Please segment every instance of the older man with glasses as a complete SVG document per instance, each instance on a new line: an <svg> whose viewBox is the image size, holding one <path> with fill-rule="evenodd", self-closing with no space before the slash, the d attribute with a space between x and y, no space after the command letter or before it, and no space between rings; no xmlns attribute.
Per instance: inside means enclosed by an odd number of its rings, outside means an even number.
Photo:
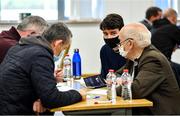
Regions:
<svg viewBox="0 0 180 116"><path fill-rule="evenodd" d="M124 67L117 71L117 74L122 74L122 70L125 68L129 69L130 73L130 74L134 74L133 77L134 77L131 88L132 88L132 97L135 99L141 98L145 98L152 101L153 103L153 107L147 108L137 108L133 109L133 114L156 114L154 115L163 114L180 114L180 93L179 88L172 69L169 62L165 56L152 45L151 44L151 34L148 30L143 24L137 23L134 23L126 25L120 31L119 37L121 42L119 46L119 51L120 55L121 55L129 60ZM120 85L117 89L117 94L121 96L121 87ZM120 79L119 84L122 84L122 79L121 81Z"/></svg>

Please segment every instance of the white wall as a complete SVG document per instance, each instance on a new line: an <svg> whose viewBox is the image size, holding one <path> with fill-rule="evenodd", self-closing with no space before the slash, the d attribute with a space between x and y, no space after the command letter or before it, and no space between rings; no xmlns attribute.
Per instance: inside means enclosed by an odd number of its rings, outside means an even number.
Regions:
<svg viewBox="0 0 180 116"><path fill-rule="evenodd" d="M82 72L85 73L99 73L100 71L100 63L99 54L101 46L104 44L102 34L100 30L99 29L99 23L84 23L82 24L68 24L68 25L71 30L73 34L73 38L72 45L70 51L70 55L72 56L74 47L75 48L79 48L80 49L80 53L82 60ZM146 9L154 4L153 0L104 0L105 2L104 16L110 13L116 13L121 14L125 21L125 23L136 22L142 20L144 17ZM180 62L180 60L178 59L180 56L180 55L178 55L180 51L179 50L173 54L173 60ZM10 25L0 25L0 31L3 30L9 29L10 27Z"/></svg>
<svg viewBox="0 0 180 116"><path fill-rule="evenodd" d="M104 16L110 13L117 13L121 15L124 19L125 23L134 22L142 20L145 16L145 13L146 9L154 4L154 0L105 0L105 9Z"/></svg>
<svg viewBox="0 0 180 116"><path fill-rule="evenodd" d="M68 24L73 33L72 44L69 52L70 52L71 56L73 53L73 49L75 48L79 48L81 57L82 59L82 72L85 73L99 73L100 71L100 57L99 55L101 46L103 45L103 41L100 29L99 28L99 24Z"/></svg>

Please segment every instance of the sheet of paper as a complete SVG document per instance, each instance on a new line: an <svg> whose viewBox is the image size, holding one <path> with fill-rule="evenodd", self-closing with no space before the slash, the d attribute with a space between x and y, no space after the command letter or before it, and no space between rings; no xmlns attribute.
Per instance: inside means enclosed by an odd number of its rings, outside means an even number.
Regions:
<svg viewBox="0 0 180 116"><path fill-rule="evenodd" d="M59 91L64 91L73 90L73 88L68 86L67 87L67 83L59 82L61 83L57 83L56 87L57 87Z"/></svg>
<svg viewBox="0 0 180 116"><path fill-rule="evenodd" d="M74 89L68 86L59 86L57 87L59 91L63 91L74 90Z"/></svg>
<svg viewBox="0 0 180 116"><path fill-rule="evenodd" d="M96 94L103 95L107 95L107 90L103 89L96 89L92 90L86 93L89 94Z"/></svg>
<svg viewBox="0 0 180 116"><path fill-rule="evenodd" d="M56 84L57 87L66 86L66 83L62 82L60 82Z"/></svg>
<svg viewBox="0 0 180 116"><path fill-rule="evenodd" d="M82 78L78 80L75 80L75 81L80 83L82 86L86 86L83 78Z"/></svg>

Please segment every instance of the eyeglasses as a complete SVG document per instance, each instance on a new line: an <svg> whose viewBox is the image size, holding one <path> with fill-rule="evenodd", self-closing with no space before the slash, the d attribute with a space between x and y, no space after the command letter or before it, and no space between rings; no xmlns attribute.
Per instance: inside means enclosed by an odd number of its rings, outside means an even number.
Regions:
<svg viewBox="0 0 180 116"><path fill-rule="evenodd" d="M133 40L133 38L128 38L123 41L119 43L119 46L123 45L123 44L129 40Z"/></svg>
<svg viewBox="0 0 180 116"><path fill-rule="evenodd" d="M115 53L119 53L119 49L121 46L122 45L129 40L133 40L133 38L128 38L118 44L117 47L113 48L113 50Z"/></svg>

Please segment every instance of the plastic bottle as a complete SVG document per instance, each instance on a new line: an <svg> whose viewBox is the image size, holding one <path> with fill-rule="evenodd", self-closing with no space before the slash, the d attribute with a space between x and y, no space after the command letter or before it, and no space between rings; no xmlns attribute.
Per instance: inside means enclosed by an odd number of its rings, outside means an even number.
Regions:
<svg viewBox="0 0 180 116"><path fill-rule="evenodd" d="M107 99L112 101L112 103L116 103L116 75L114 74L114 70L113 69L109 69L109 72L106 77L107 85Z"/></svg>
<svg viewBox="0 0 180 116"><path fill-rule="evenodd" d="M75 79L80 79L81 75L81 58L79 53L79 49L74 49L73 62L72 60L73 64L73 75Z"/></svg>
<svg viewBox="0 0 180 116"><path fill-rule="evenodd" d="M66 81L70 81L72 76L71 75L71 59L69 55L67 54L64 59L63 62L63 67L64 77L63 79L66 83Z"/></svg>
<svg viewBox="0 0 180 116"><path fill-rule="evenodd" d="M132 81L133 81L131 76L128 71L128 69L124 69L123 72L122 77L121 75L122 81L122 91L121 96L123 99L124 100L132 100L132 92L131 87Z"/></svg>

